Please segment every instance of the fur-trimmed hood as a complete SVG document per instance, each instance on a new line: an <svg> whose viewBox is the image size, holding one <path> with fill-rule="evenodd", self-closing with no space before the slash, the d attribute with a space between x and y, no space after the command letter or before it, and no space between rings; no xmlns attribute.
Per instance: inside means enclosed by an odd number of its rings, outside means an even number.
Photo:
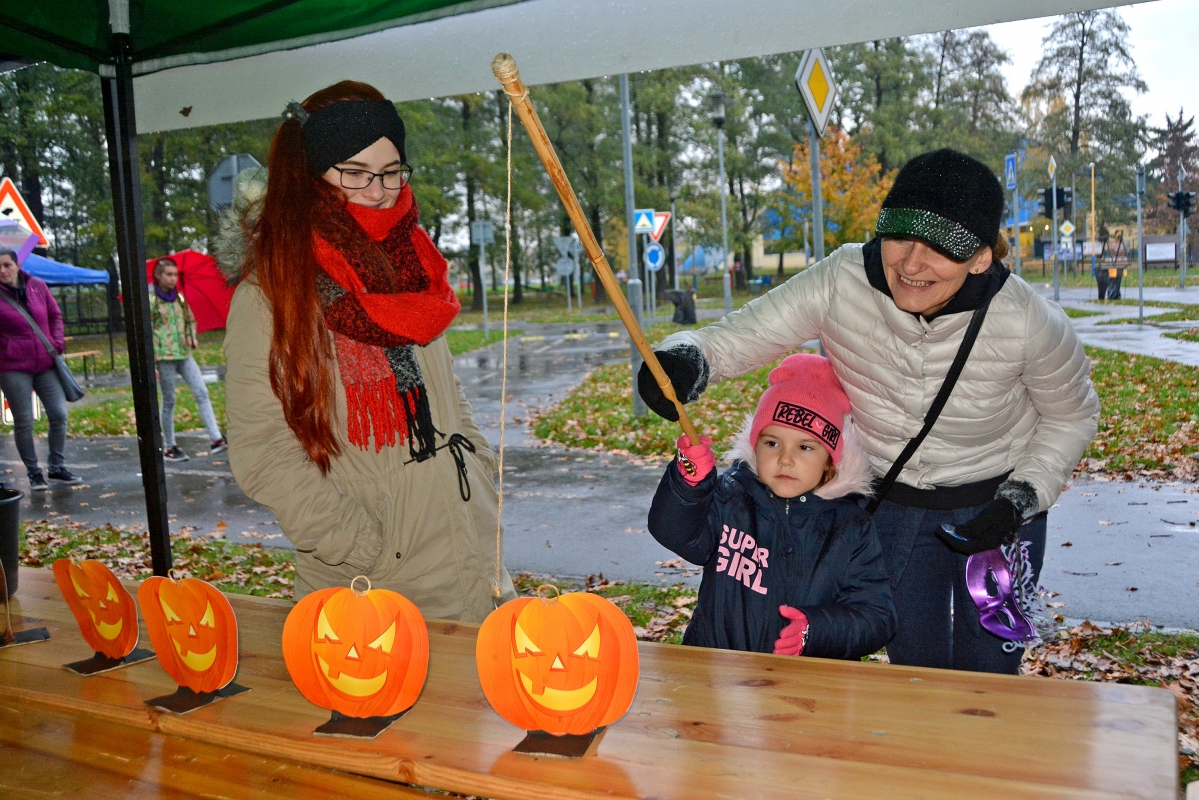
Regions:
<svg viewBox="0 0 1199 800"><path fill-rule="evenodd" d="M852 494L871 495L874 478L867 455L860 442L860 436L850 415L846 415L844 421L844 451L834 479L814 490L814 494L823 499L829 500ZM751 412L746 417L731 449L724 454L724 459L729 462L740 460L757 476L756 455L750 439L754 416Z"/></svg>
<svg viewBox="0 0 1199 800"><path fill-rule="evenodd" d="M212 238L210 252L216 260L220 271L228 283L233 284L245 277L245 268L248 255L248 233L256 221L261 210L261 201L265 194L267 177L265 168L242 170L234 180L233 204L221 212L216 233Z"/></svg>

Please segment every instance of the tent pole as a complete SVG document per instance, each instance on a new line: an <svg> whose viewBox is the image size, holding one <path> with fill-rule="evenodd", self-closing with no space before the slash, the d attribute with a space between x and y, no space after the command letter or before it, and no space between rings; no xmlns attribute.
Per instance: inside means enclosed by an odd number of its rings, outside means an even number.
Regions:
<svg viewBox="0 0 1199 800"><path fill-rule="evenodd" d="M154 358L145 263L133 88L128 34L113 34L116 78L101 78L118 255L131 376L150 543L152 567L155 575L165 576L172 565L158 400L154 376Z"/></svg>

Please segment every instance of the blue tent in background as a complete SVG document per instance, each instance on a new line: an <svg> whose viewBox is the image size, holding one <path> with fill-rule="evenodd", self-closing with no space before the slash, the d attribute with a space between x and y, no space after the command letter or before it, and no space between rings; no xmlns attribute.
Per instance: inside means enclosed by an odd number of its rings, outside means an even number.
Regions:
<svg viewBox="0 0 1199 800"><path fill-rule="evenodd" d="M108 284L110 275L105 271L86 269L65 264L31 253L21 265L22 269L52 286L91 284Z"/></svg>

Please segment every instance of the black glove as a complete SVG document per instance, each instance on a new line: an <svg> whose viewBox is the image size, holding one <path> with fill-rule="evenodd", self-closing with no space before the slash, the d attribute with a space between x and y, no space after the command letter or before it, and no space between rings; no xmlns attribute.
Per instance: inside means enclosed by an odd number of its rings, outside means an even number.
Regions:
<svg viewBox="0 0 1199 800"><path fill-rule="evenodd" d="M686 403L694 399L706 386L696 389L701 377L701 367L707 364L696 366L695 355L702 361L703 357L697 348L692 347L687 349L655 351L660 364L670 380L676 394L681 402ZM643 362L638 373L638 392L648 407L661 417L671 421L678 421L678 412L673 403L663 394L647 364Z"/></svg>
<svg viewBox="0 0 1199 800"><path fill-rule="evenodd" d="M952 550L963 555L971 555L996 548L1012 540L1022 521L1020 513L1012 502L1005 498L996 498L990 502L986 508L973 519L956 528L955 535L943 530L937 531L938 538Z"/></svg>

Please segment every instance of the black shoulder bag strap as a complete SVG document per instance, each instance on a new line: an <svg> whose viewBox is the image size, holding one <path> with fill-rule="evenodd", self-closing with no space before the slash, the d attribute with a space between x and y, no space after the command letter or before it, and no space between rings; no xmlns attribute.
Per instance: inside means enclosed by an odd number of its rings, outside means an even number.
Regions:
<svg viewBox="0 0 1199 800"><path fill-rule="evenodd" d="M891 489L905 465L919 448L929 433L947 402L954 387L959 378L984 321L990 302L988 301L974 311L959 348L935 399L925 417L922 429L907 445L895 461L879 485L866 509L872 516Z"/></svg>

